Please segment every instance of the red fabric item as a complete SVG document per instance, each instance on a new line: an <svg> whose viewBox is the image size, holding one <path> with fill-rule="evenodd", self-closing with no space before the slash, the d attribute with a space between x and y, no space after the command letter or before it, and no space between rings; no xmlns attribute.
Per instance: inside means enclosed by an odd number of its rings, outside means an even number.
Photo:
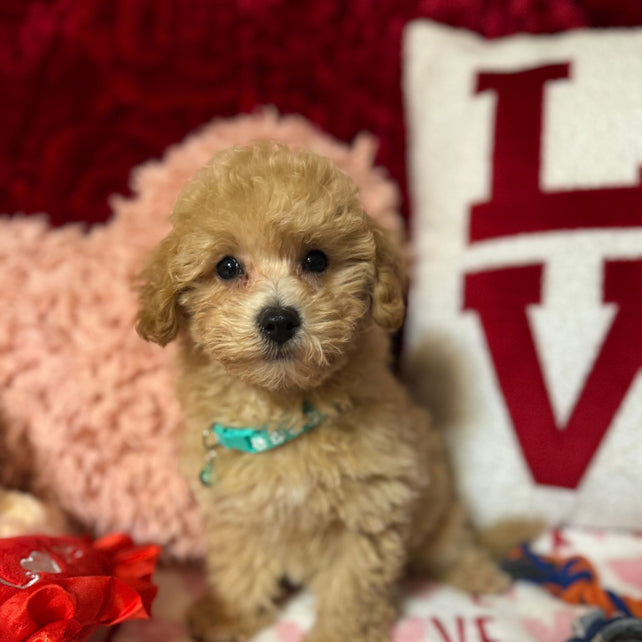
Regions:
<svg viewBox="0 0 642 642"><path fill-rule="evenodd" d="M0 639L4 642L80 642L86 640L102 625L113 625L125 620L149 617L152 602L157 588L150 582L160 550L157 546L135 547L128 536L116 534L104 537L94 542L87 538L34 536L0 539Z"/></svg>
<svg viewBox="0 0 642 642"><path fill-rule="evenodd" d="M26 0L0 5L0 121L0 211L48 212L56 225L71 220L102 221L109 215L108 194L125 191L130 169L182 138L186 133L217 116L229 116L269 103L283 111L300 113L339 139L350 140L361 130L372 131L381 141L378 160L403 187L405 183L404 127L400 85L401 36L405 22L420 16L471 29L492 37L523 31L550 32L582 26L642 24L642 9L638 0L385 0L371 1L313 0L303 3L290 0L130 0L121 3L108 0Z"/></svg>

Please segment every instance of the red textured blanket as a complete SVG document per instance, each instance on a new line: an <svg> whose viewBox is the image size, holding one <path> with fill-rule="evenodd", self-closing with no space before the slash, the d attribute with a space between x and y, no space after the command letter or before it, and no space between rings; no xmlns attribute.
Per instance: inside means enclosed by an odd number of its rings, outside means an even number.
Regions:
<svg viewBox="0 0 642 642"><path fill-rule="evenodd" d="M349 140L362 129L374 133L380 140L379 160L404 187L404 129L400 90L400 53L402 29L409 19L422 16L473 29L492 37L521 31L548 32L583 26L642 25L642 4L637 0L382 0L313 0L303 3L291 0L130 0L116 3L109 0L27 0L0 3L0 132L0 212L48 212L56 225L71 220L100 221L109 216L108 194L125 191L129 170L216 116L229 116L265 104L275 104L282 113L299 112L339 139Z"/></svg>

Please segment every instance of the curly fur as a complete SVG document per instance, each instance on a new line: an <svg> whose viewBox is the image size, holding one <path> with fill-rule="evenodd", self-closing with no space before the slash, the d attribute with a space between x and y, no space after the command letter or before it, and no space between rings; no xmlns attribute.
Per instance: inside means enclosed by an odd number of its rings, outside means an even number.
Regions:
<svg viewBox="0 0 642 642"><path fill-rule="evenodd" d="M171 219L172 230L152 255L142 276L138 330L143 337L163 345L181 336L181 371L178 388L186 419L182 437L182 464L206 518L209 536L208 571L209 591L191 611L190 622L195 637L211 642L246 638L273 618L283 579L310 586L318 596L318 619L307 639L312 642L374 642L387 640L395 617L394 596L397 581L406 568L424 571L471 591L498 591L508 582L476 543L452 491L442 444L424 412L414 405L388 369L388 331L398 328L403 320L404 267L398 249L362 210L354 183L328 160L309 152L266 143L222 151L187 184L179 196ZM303 401L310 401L327 417L321 426L283 447L256 456L219 448L217 463L218 484L209 489L197 483L204 456L200 435L215 421L236 426L299 426ZM261 309L276 304L297 308L302 324L294 337L278 350L259 333L256 320ZM226 255L237 257L246 270L241 277L227 281L217 277L216 264ZM328 255L328 269L320 275L302 271L302 258L314 248Z"/></svg>

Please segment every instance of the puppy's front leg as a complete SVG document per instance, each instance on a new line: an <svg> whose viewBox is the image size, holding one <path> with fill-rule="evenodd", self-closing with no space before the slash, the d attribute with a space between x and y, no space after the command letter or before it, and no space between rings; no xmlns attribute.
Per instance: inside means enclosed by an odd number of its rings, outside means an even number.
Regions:
<svg viewBox="0 0 642 642"><path fill-rule="evenodd" d="M313 579L311 585L316 594L318 603L316 623L305 642L335 642L339 641L362 642L389 642L391 628L396 618L395 595L398 581L403 571L405 560L403 541L400 533L392 529L373 534L346 531L330 539L322 560L323 566Z"/></svg>
<svg viewBox="0 0 642 642"><path fill-rule="evenodd" d="M245 529L220 526L212 532L216 534L210 543L207 559L208 592L193 605L188 614L189 629L194 638L203 642L240 642L248 639L258 631L272 622L276 614L274 600L278 597L281 569L276 563Z"/></svg>

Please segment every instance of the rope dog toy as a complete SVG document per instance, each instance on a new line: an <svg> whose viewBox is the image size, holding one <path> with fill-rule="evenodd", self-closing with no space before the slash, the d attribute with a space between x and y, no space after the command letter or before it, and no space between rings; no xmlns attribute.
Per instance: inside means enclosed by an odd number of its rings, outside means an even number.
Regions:
<svg viewBox="0 0 642 642"><path fill-rule="evenodd" d="M535 554L528 545L524 544L511 552L502 564L503 569L515 579L525 580L538 584L557 597L571 604L592 606L601 609L609 618L619 614L642 619L642 601L621 595L601 587L596 571L590 562L584 556L577 556L561 559Z"/></svg>
<svg viewBox="0 0 642 642"><path fill-rule="evenodd" d="M502 568L515 579L528 581L539 585L553 595L571 604L592 606L598 609L579 618L573 626L574 637L566 642L631 642L642 641L642 601L621 595L601 587L597 573L591 563L584 556L574 556L567 558L556 558L536 554L526 543L512 551L502 563Z"/></svg>

